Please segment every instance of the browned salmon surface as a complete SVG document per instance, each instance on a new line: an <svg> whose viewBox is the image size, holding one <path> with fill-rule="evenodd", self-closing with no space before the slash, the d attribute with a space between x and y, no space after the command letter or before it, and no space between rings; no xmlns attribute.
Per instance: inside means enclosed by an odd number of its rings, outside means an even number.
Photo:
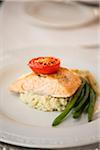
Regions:
<svg viewBox="0 0 100 150"><path fill-rule="evenodd" d="M50 95L56 97L69 97L73 95L79 87L81 84L81 80L79 76L75 73L68 69L64 68L60 68L59 71L53 74L47 75L37 74L33 72L25 75L19 78L10 85L10 89L11 91L16 93L20 93L32 90L35 94L46 95Z"/></svg>

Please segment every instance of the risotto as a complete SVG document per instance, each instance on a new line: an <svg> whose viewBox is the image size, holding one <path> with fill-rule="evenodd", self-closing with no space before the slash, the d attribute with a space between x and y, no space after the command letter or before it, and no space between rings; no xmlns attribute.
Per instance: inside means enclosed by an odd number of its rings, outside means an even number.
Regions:
<svg viewBox="0 0 100 150"><path fill-rule="evenodd" d="M35 108L39 110L46 111L63 111L65 108L67 104L68 100L68 98L53 97L49 95L47 96L41 95L37 95L35 94L31 91L23 93L20 94L20 96L21 101L23 101L23 102L31 107Z"/></svg>

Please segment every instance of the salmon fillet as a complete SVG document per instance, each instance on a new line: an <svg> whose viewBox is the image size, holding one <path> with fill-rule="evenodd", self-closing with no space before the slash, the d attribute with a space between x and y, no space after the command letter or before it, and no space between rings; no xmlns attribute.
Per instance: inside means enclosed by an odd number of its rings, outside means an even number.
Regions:
<svg viewBox="0 0 100 150"><path fill-rule="evenodd" d="M33 72L25 75L19 78L10 85L10 91L17 93L20 93L32 90L35 94L46 95L50 95L56 97L69 97L73 95L79 87L81 84L81 80L79 76L75 73L68 69L64 68L60 68L56 73L48 75L38 74L37 74Z"/></svg>

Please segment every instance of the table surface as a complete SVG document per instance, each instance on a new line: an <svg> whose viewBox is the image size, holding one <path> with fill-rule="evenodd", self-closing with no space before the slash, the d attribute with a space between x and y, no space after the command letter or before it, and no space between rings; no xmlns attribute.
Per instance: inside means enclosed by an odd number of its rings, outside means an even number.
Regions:
<svg viewBox="0 0 100 150"><path fill-rule="evenodd" d="M28 23L23 22L20 18L16 17L18 13L14 12L14 7L16 7L17 3L15 2L5 2L0 9L0 27L1 25L0 32L0 52L1 50L10 49L20 49L24 47L31 47L34 45L58 45L72 45L72 43L76 46L82 46L92 49L90 48L94 48L99 44L100 40L97 36L99 32L99 25L97 20L91 24L87 26L85 26L81 28L70 30L60 30L48 29L41 27L33 25L31 25ZM100 148L99 142L95 144L93 144L85 146L73 148L68 148L68 150L99 150ZM28 148L26 148L18 147L7 144L0 142L0 150L17 150L21 149L28 150ZM67 149L66 147L65 149L61 149L63 150ZM33 147L32 150L34 150Z"/></svg>

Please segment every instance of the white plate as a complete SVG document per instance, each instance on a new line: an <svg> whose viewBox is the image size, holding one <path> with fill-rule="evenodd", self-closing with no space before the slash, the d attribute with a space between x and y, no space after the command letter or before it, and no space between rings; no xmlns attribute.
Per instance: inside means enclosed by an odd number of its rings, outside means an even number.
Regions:
<svg viewBox="0 0 100 150"><path fill-rule="evenodd" d="M92 50L94 51L89 50L77 49L78 48L63 47L59 48L53 47L48 48L44 47L39 48L33 47L32 50L26 49L28 50L23 50L20 52L17 50L16 52L12 52L12 57L4 59L3 64L0 71L0 141L1 141L13 144L18 145L29 147L46 148L53 148L70 147L89 144L91 143L98 142L100 138L99 128L100 120L98 117L94 118L94 121L93 121L89 123L87 121L87 117L83 115L82 119L78 120L74 120L70 115L67 118L63 123L56 127L51 127L51 124L54 119L59 113L57 112L44 112L38 111L28 107L20 101L18 96L11 93L8 89L9 86L12 81L22 74L27 72L31 70L28 69L27 63L32 57L50 55L56 56L61 58L63 63L61 64L69 67L74 68L89 69L95 76L98 80L99 71L98 73L98 67L99 62L98 61L99 51L97 50ZM10 56L10 52L8 52L9 54Z"/></svg>
<svg viewBox="0 0 100 150"><path fill-rule="evenodd" d="M69 2L63 2L47 1L43 2L45 1L36 1L34 2L30 2L25 4L25 7L23 13L25 10L26 17L24 14L24 17L32 23L35 23L49 27L64 28L75 27L89 23L89 22L94 20L96 16L94 10L86 6L78 4L79 3Z"/></svg>

